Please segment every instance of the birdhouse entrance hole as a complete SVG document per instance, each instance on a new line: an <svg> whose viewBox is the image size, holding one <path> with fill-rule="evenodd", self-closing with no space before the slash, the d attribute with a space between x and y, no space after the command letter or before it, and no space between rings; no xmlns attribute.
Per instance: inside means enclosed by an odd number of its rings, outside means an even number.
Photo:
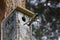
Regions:
<svg viewBox="0 0 60 40"><path fill-rule="evenodd" d="M23 15L22 19L25 23L26 19Z"/></svg>

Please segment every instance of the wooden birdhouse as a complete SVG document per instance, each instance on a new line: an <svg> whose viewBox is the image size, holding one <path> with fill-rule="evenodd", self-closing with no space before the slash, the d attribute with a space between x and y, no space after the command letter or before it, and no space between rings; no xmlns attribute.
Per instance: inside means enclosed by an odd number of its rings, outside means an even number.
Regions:
<svg viewBox="0 0 60 40"><path fill-rule="evenodd" d="M32 39L31 36L32 35L31 31L31 27L27 25L29 21L30 19L31 21L31 17L34 16L34 13L26 9L21 7L17 7L17 8L10 12L6 18L2 21L1 28L1 40L31 40ZM27 23L27 24L26 25L26 23Z"/></svg>

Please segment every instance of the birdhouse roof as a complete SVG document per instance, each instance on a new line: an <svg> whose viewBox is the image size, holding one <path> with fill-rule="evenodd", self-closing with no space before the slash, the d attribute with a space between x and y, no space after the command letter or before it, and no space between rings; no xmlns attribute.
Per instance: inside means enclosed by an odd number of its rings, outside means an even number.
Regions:
<svg viewBox="0 0 60 40"><path fill-rule="evenodd" d="M28 9L20 7L17 7L16 9L25 14L31 17L35 15L34 12L28 10Z"/></svg>
<svg viewBox="0 0 60 40"><path fill-rule="evenodd" d="M34 12L28 10L28 9L20 7L17 7L9 13L8 14L4 19L3 21L2 19L2 23L6 18L8 18L11 13L16 10L21 12L26 15L30 17L33 17L35 15Z"/></svg>
<svg viewBox="0 0 60 40"><path fill-rule="evenodd" d="M28 15L29 17L33 17L35 15L34 12L28 10L28 9L21 7L17 7L9 13L6 17L6 18L15 10L17 10L23 13L24 14Z"/></svg>

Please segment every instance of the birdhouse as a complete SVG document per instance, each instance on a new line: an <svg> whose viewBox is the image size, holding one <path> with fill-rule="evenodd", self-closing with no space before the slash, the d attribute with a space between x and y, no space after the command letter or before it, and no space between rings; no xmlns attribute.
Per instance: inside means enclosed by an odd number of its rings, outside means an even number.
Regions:
<svg viewBox="0 0 60 40"><path fill-rule="evenodd" d="M27 25L29 21L30 19L31 21L31 17L34 16L34 13L26 9L21 7L17 7L17 8L10 12L6 18L2 21L1 28L1 40L31 40L32 39L31 36L32 35L31 31L31 27Z"/></svg>

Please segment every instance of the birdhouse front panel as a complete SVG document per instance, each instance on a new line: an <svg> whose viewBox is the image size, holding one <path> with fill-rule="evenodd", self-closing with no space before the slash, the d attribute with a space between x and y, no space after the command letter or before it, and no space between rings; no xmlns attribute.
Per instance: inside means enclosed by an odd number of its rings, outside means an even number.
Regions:
<svg viewBox="0 0 60 40"><path fill-rule="evenodd" d="M16 14L14 12L11 14L3 21L2 26L2 34L1 32L2 36L2 40L15 40L16 37L17 39L17 34L16 21Z"/></svg>
<svg viewBox="0 0 60 40"><path fill-rule="evenodd" d="M2 33L2 40L30 40L31 36L30 35L30 28L27 24L27 23L30 19L30 17L24 13L17 10L15 10L9 14L3 21L2 24L2 29L1 27L2 32L1 35Z"/></svg>
<svg viewBox="0 0 60 40"><path fill-rule="evenodd" d="M17 39L22 40L30 40L30 27L26 24L30 19L30 17L25 14L24 14L21 12L17 11L16 14L17 27L18 31L17 34L18 32L18 36L19 38Z"/></svg>

